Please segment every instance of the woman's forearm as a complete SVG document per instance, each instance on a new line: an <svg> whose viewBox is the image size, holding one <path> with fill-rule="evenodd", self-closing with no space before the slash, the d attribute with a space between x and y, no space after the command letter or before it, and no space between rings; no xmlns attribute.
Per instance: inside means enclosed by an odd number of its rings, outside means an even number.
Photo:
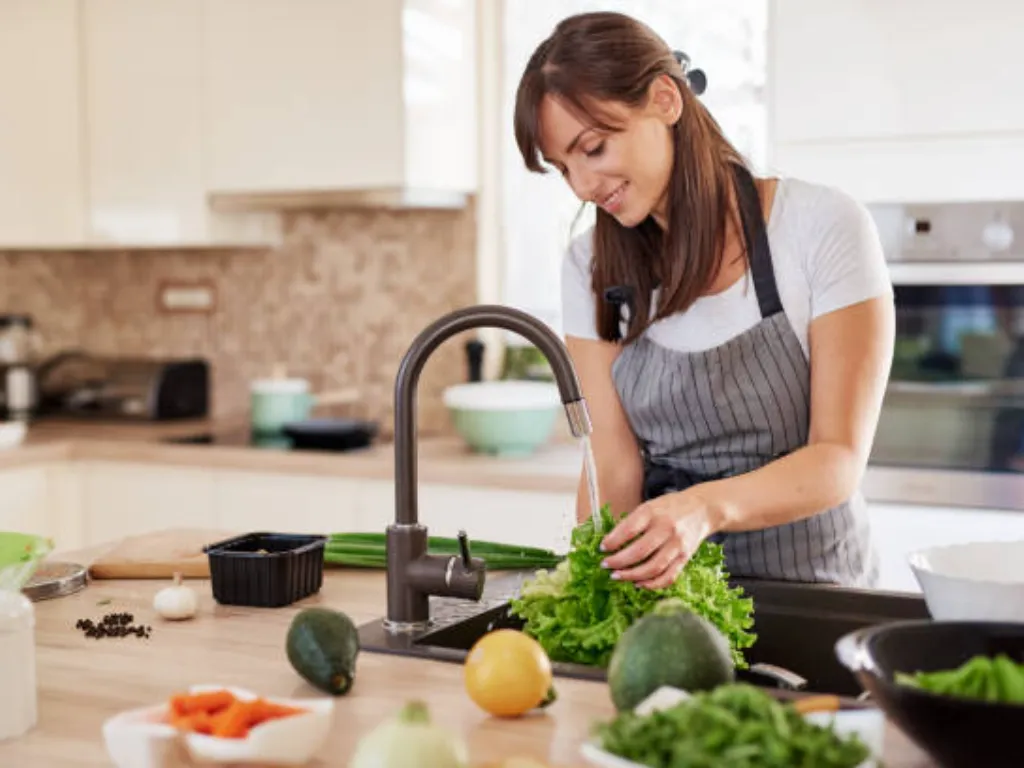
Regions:
<svg viewBox="0 0 1024 768"><path fill-rule="evenodd" d="M864 469L864 459L850 448L839 444L814 443L751 472L694 486L692 490L707 503L715 530L724 532L754 530L792 522L822 512L847 500L859 485Z"/></svg>

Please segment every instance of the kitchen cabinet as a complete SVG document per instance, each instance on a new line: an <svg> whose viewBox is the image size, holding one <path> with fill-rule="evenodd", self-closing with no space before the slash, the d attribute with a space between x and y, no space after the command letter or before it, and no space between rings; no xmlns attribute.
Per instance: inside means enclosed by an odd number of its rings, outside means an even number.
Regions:
<svg viewBox="0 0 1024 768"><path fill-rule="evenodd" d="M218 470L216 474L214 500L218 526L226 530L251 531L274 531L290 533L326 533L355 530L360 510L361 481L357 479L247 472L232 470Z"/></svg>
<svg viewBox="0 0 1024 768"><path fill-rule="evenodd" d="M81 0L82 100L87 128L85 151L88 211L85 239L94 244L129 244L139 246L171 246L266 243L274 238L275 222L265 217L213 214L206 200L202 91L204 71L202 18L204 3L200 0Z"/></svg>
<svg viewBox="0 0 1024 768"><path fill-rule="evenodd" d="M81 156L83 120L79 95L79 75L78 0L5 0L0 11L0 248L39 247L62 247L80 242L84 222L83 171Z"/></svg>
<svg viewBox="0 0 1024 768"><path fill-rule="evenodd" d="M785 173L839 186L867 202L985 200L1024 196L1024 100L1010 96L1020 90L1014 64L1024 17L1024 6L991 0L966 5L948 0L908 0L894 4L871 0L837 0L825 4L806 0L771 0L768 62L771 165Z"/></svg>
<svg viewBox="0 0 1024 768"><path fill-rule="evenodd" d="M987 509L977 509L872 503L868 502L873 537L880 556L880 589L915 592L921 592L907 561L908 554L920 549L975 541L1024 540L1024 512Z"/></svg>
<svg viewBox="0 0 1024 768"><path fill-rule="evenodd" d="M218 510L215 503L215 471L206 469L124 462L88 461L80 464L83 505L83 545L90 546L134 535L170 528L216 528L219 524Z"/></svg>
<svg viewBox="0 0 1024 768"><path fill-rule="evenodd" d="M50 476L46 465L28 465L10 468L0 471L0 531L12 531L47 536L52 536L54 532L50 517L49 492L49 484Z"/></svg>
<svg viewBox="0 0 1024 768"><path fill-rule="evenodd" d="M204 3L204 102L208 179L215 205L221 208L305 206L312 200L345 205L363 200L385 205L459 206L476 184L475 83L475 19L474 0L263 0L209 0Z"/></svg>
<svg viewBox="0 0 1024 768"><path fill-rule="evenodd" d="M471 542L475 539L519 544L547 548L561 552L568 551L569 538L575 519L575 496L571 494L511 490L471 486L423 483L418 488L419 521L427 526L430 535L454 537L464 528ZM383 531L394 519L394 485L389 481L364 481L363 496L363 513L360 524L366 530Z"/></svg>

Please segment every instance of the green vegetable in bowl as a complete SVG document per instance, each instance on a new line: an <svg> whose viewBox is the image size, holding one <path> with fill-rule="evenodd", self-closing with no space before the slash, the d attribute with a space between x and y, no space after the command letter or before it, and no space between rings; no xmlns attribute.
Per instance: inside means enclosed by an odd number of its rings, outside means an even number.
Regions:
<svg viewBox="0 0 1024 768"><path fill-rule="evenodd" d="M976 656L955 669L930 672L896 673L895 681L900 684L918 688L935 694L968 699L977 699L995 703L1024 704L1024 664L1017 664L1003 653L994 657Z"/></svg>
<svg viewBox="0 0 1024 768"><path fill-rule="evenodd" d="M753 626L753 600L744 597L742 589L730 587L724 564L724 553L720 545L705 541L687 563L674 585L664 589L652 590L624 580L613 580L609 571L600 565L606 554L599 549L602 536L590 519L573 529L570 553L552 570L542 570L523 585L520 595L510 603L511 613L525 621L523 631L537 639L552 660L607 667L616 645L625 630L639 618L650 613L664 601L673 599L714 625L728 640L733 661L738 669L748 667L741 651L753 645L757 636L747 631ZM609 531L617 524L606 504L601 510L601 531Z"/></svg>
<svg viewBox="0 0 1024 768"><path fill-rule="evenodd" d="M781 703L762 690L750 685L738 683L721 686L710 692L698 693L671 708L642 715L627 710L609 722L599 724L592 730L603 750L619 757L654 768L792 768L797 765L818 768L854 768L870 757L870 749L855 735L843 738L830 726L819 726L804 718L793 705Z"/></svg>
<svg viewBox="0 0 1024 768"><path fill-rule="evenodd" d="M39 564L53 550L53 541L45 537L17 532L0 532L0 590L20 591L34 574Z"/></svg>

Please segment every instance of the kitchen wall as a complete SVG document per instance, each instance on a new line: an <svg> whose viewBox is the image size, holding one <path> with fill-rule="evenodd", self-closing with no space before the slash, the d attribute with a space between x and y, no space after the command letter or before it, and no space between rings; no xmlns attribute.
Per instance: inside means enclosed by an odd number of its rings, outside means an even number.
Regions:
<svg viewBox="0 0 1024 768"><path fill-rule="evenodd" d="M475 301L475 217L473 204L463 211L327 211L286 213L282 247L267 251L171 250L51 252L0 252L0 310L31 313L37 324L47 353L74 346L98 353L125 355L207 355L213 366L213 409L217 416L232 416L248 410L248 381L270 374L275 364L285 365L289 374L308 377L316 389L355 385L365 393L362 404L334 411L378 419L390 429L394 378L401 357L417 332L441 314ZM447 430L447 418L439 396L446 385L465 379L463 336L446 342L427 363L419 386L420 428L431 432ZM216 287L216 307L211 314L169 314L159 311L156 298L164 281L209 281Z"/></svg>

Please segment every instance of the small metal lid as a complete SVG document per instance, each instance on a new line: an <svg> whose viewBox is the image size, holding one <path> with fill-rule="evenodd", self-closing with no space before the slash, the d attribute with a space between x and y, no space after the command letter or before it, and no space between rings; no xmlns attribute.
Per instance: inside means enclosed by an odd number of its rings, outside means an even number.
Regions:
<svg viewBox="0 0 1024 768"><path fill-rule="evenodd" d="M78 563L52 562L42 563L33 576L25 585L21 592L32 601L38 601L72 594L84 588L87 584L87 569Z"/></svg>

